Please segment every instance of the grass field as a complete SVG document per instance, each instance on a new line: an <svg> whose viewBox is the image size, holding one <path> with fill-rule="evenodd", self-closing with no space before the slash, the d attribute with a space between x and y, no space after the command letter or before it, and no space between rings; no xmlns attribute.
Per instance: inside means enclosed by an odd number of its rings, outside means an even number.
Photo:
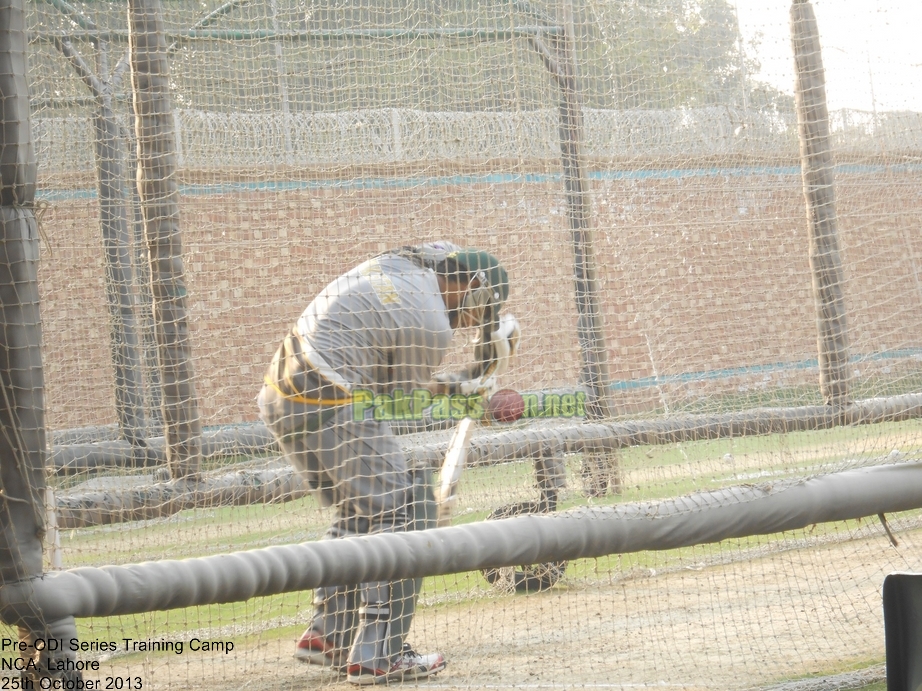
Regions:
<svg viewBox="0 0 922 691"><path fill-rule="evenodd" d="M655 500L734 485L765 482L917 457L922 446L922 422L911 421L821 431L695 442L625 449L618 456L622 485L622 494L588 499L580 492L580 455L567 458L568 489L563 493L560 510L590 504L598 506ZM786 560L809 541L813 550L831 550L829 563L851 564L848 543L867 539L877 520L815 526L804 536L783 534L734 540L731 544L579 560L569 564L563 581L548 594L521 596L492 589L478 572L426 578L420 598L419 627L446 637L444 621L462 621L473 612L495 612L505 617L555 597L582 611L611 609L617 619L619 607L609 597L640 587L642 592L658 583L679 582L693 603L701 598L688 574L752 568L744 565L780 558ZM61 537L65 568L193 557L317 540L325 532L330 515L310 497L283 503L192 510L162 519L66 531ZM80 635L87 640L188 638L193 635L232 638L249 659L269 650L270 659L285 659L292 643L304 627L311 593L297 592L243 602L108 618L79 620ZM538 497L530 461L469 468L463 478L456 524L483 520L497 506ZM113 668L158 667L171 662L168 654L140 653L112 658ZM880 664L882 659L854 659L845 654L841 663L803 673L832 675L852 671L856 664ZM901 517L912 526L918 512ZM471 687L477 687L474 670L468 672Z"/></svg>
<svg viewBox="0 0 922 691"><path fill-rule="evenodd" d="M890 461L894 452L910 457L922 447L922 421L912 421L818 431L629 448L617 455L622 477L621 493L591 500L594 505L655 500L735 485L835 471ZM193 557L232 551L317 540L324 534L330 518L310 496L290 502L266 505L217 507L183 512L163 519L67 531L61 536L67 567L127 563L145 560ZM537 498L531 461L469 468L462 479L461 501L454 523L461 524L485 519L492 510L507 503ZM582 457L575 455L567 459L568 484L560 510L587 504L580 490L579 469Z"/></svg>

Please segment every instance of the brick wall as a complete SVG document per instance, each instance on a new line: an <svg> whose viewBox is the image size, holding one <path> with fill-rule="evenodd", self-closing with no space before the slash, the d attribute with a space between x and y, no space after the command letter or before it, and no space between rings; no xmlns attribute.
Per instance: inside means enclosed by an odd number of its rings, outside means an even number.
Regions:
<svg viewBox="0 0 922 691"><path fill-rule="evenodd" d="M363 185L303 175L276 187L212 179L182 195L181 216L196 382L204 425L252 421L263 371L285 331L324 284L370 255L393 246L440 238L489 249L506 263L514 284L509 309L521 319L524 333L519 360L503 383L518 388L574 386L579 372L570 241L561 182L544 173L528 179L489 177L366 177ZM816 372L801 364L816 358L815 322L807 248L807 226L799 175L787 168L595 171L592 183L597 262L616 403L621 414L672 406L688 399L747 388L815 382ZM839 220L853 356L922 347L922 236L917 225L922 205L922 175L911 170L869 166L842 169L837 182ZM74 192L57 195L44 219L45 243L41 270L48 422L53 430L115 421L108 320L103 289L103 265L95 199ZM885 377L886 361L874 359L860 376ZM463 361L461 346L449 361ZM649 386L654 375L666 384Z"/></svg>

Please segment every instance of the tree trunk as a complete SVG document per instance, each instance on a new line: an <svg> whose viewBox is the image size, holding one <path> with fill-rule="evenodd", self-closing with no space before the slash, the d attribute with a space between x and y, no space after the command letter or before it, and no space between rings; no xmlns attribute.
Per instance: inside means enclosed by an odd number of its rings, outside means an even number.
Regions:
<svg viewBox="0 0 922 691"><path fill-rule="evenodd" d="M108 94L103 94L98 97L97 111L94 120L100 219L105 259L106 296L110 319L110 340L115 373L116 408L123 437L139 449L143 459L146 431L143 408L141 362L136 323L131 292L132 279L131 240L126 213L122 154L118 128Z"/></svg>
<svg viewBox="0 0 922 691"><path fill-rule="evenodd" d="M817 25L811 4L806 0L794 0L791 7L791 34L796 67L796 98L804 190L810 234L809 257L813 278L814 297L817 314L819 367L821 392L827 405L843 405L849 403L849 347L841 261L839 252L833 160L830 147L828 111L826 101L824 72Z"/></svg>
<svg viewBox="0 0 922 691"><path fill-rule="evenodd" d="M173 479L197 479L201 463L201 426L194 383L182 255L175 153L175 135L170 102L167 52L159 0L130 0L128 4L132 84L138 152L138 187L146 240L149 252L153 307L162 389L162 408L167 460Z"/></svg>

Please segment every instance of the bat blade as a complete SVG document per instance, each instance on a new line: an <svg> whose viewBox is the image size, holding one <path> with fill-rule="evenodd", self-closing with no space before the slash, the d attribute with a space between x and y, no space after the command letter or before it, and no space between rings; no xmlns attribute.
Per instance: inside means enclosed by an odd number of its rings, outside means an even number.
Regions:
<svg viewBox="0 0 922 691"><path fill-rule="evenodd" d="M470 441L473 433L475 421L471 418L464 418L459 424L450 441L447 453L440 473L441 481L436 499L440 507L440 525L444 524L450 512L461 475L466 464Z"/></svg>

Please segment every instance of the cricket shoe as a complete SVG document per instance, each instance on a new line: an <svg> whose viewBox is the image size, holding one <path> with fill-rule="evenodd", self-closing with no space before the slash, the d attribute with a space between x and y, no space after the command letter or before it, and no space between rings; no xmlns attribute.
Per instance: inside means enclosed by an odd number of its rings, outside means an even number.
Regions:
<svg viewBox="0 0 922 691"><path fill-rule="evenodd" d="M308 629L298 641L294 655L296 659L306 663L339 669L343 669L347 651L338 649L323 636L313 629Z"/></svg>
<svg viewBox="0 0 922 691"><path fill-rule="evenodd" d="M433 675L443 670L446 666L446 661L443 655L439 653L424 655L417 654L409 646L405 644L399 657L391 666L389 670L377 669L370 669L357 664L348 665L347 681L359 685L387 684L393 681L399 681L419 679Z"/></svg>

